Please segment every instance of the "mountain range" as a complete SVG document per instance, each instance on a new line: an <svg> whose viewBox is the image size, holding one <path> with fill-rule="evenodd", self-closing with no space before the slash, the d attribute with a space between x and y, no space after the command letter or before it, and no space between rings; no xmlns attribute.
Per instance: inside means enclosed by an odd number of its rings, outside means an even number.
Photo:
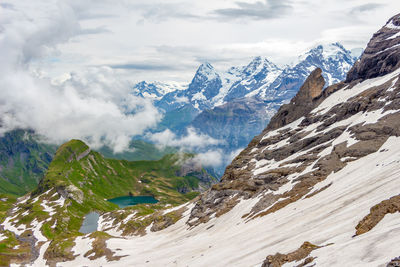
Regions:
<svg viewBox="0 0 400 267"><path fill-rule="evenodd" d="M319 45L299 57L295 64L281 68L267 59L260 56L255 57L247 66L233 67L224 72L219 72L209 63L204 63L199 66L191 82L187 86L176 83L163 83L157 82L149 83L142 81L133 87L132 94L154 99L156 106L167 112L189 104L200 112L204 110L220 106L234 99L253 97L266 101L290 100L297 92L304 81L313 70L318 67L322 69L328 85L341 81L357 59L353 54L339 43L333 43L328 45Z"/></svg>
<svg viewBox="0 0 400 267"><path fill-rule="evenodd" d="M165 84L158 82L152 83L140 82L133 87L132 94L154 99L154 103L164 114L164 118L155 131L156 132L169 129L179 135L185 135L188 127L194 128L197 132L206 134L216 139L226 141L219 147L227 152L231 152L247 145L250 140L265 127L270 119L282 104L289 102L312 71L317 68L321 68L328 86L344 79L347 72L357 59L353 54L339 43L334 43L327 45L318 45L299 57L296 63L282 68L265 58L259 56L254 58L247 66L233 67L224 72L219 72L209 63L201 64L188 86L172 84Z"/></svg>

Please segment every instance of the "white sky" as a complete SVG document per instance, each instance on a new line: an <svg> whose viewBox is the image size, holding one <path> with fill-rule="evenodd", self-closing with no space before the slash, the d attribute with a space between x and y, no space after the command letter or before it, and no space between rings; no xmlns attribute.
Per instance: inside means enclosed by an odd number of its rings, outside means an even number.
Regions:
<svg viewBox="0 0 400 267"><path fill-rule="evenodd" d="M75 0L64 2L63 8L70 8L83 31L57 46L58 52L36 61L33 66L53 76L58 76L65 72L78 71L89 66L107 65L118 67L118 72L124 74L132 80L190 81L198 65L206 61L221 69L248 63L252 57L259 55L264 56L278 64L287 64L296 59L298 55L316 44L340 41L348 49L365 47L372 34L376 31L392 16L400 11L400 0L366 0L245 0L239 1L217 0L203 0L199 1L187 0L149 0L141 1ZM34 1L24 3L20 1L9 1L16 9L23 8L28 17L36 18L40 6L51 6L53 1Z"/></svg>

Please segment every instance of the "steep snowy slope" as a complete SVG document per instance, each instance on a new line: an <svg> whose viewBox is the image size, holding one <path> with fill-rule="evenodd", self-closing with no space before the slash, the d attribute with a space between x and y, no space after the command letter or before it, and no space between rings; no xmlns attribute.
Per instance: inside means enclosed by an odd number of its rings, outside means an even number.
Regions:
<svg viewBox="0 0 400 267"><path fill-rule="evenodd" d="M313 71L291 102L281 107L267 128L248 145L231 163L220 182L191 202L156 214L137 213L129 209L120 211L103 213L100 219L97 233L70 237L70 258L59 258L59 266L279 266L385 266L393 259L400 256L400 200L398 188L400 173L400 71L399 65L400 43L400 14L391 19L371 40L360 61L350 71L346 81L328 87L324 90L325 82L320 69ZM31 225L33 236L38 239L38 258L32 257L34 266L44 265L49 254L48 248L52 241L42 236L41 221ZM11 232L19 232L18 228L7 219L1 225Z"/></svg>

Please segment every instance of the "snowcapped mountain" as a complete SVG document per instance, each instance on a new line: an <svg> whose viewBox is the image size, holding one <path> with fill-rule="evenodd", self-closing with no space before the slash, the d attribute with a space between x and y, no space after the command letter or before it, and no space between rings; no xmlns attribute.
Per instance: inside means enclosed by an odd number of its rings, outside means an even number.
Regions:
<svg viewBox="0 0 400 267"><path fill-rule="evenodd" d="M229 152L245 147L252 138L262 130L281 105L287 103L295 95L310 73L317 68L321 68L326 82L326 86L344 79L347 72L356 60L351 51L347 50L337 42L329 45L320 45L315 47L299 57L296 63L282 69L264 57L255 57L247 66L233 67L224 72L218 72L211 64L207 63L200 65L187 88L182 87L178 91L170 87L162 92L159 88L154 91L153 87L143 82L135 86L140 89L142 84L147 85L143 94L153 95L155 105L165 112L163 119L154 132L162 131L168 128L178 135L185 134L187 127L193 127L198 131L220 140L227 140L220 148Z"/></svg>
<svg viewBox="0 0 400 267"><path fill-rule="evenodd" d="M320 45L312 49L303 55L299 57L298 61L294 66L286 68L272 84L269 89L270 92L268 96L272 97L276 97L274 94L275 90L284 94L285 97L289 97L289 99L296 94L301 85L312 71L316 68L321 68L325 79L328 86L343 80L347 73L354 64L356 60L351 51L347 50L339 43L335 43L328 45Z"/></svg>
<svg viewBox="0 0 400 267"><path fill-rule="evenodd" d="M351 53L338 43L317 46L301 56L296 64L292 67L288 67L283 70L264 58L257 57L247 66L240 68L233 68L228 71L229 79L222 78L223 86L218 95L212 100L216 105L213 109L202 111L193 121L191 125L200 131L218 139L227 140L225 149L230 150L245 147L251 139L261 131L282 104L286 103L295 95L310 73L316 68L321 68L327 86L344 79L348 70L356 60Z"/></svg>
<svg viewBox="0 0 400 267"><path fill-rule="evenodd" d="M322 69L313 70L294 97L276 113L268 125L228 166L220 182L188 203L173 206L165 201L154 205L117 210L114 206L105 207L105 194L110 188L97 187L84 191L77 188L83 185L93 186L95 181L110 184L114 183L112 177L124 171L118 181L123 184L119 189L127 190L126 179L136 172L137 166L130 171L128 163L107 160L84 147L69 147L58 153L59 160L52 163L56 167L37 191L13 202L5 197L0 203L9 207L0 228L0 239L11 263L28 264L34 266L55 265L62 262L62 266L262 266L398 266L400 262L398 245L400 241L400 198L398 189L400 169L400 14L390 19L372 38L360 59L348 72L346 80L326 87ZM101 209L95 233L83 234L77 232L83 219L82 213ZM139 182L133 184L166 198L171 195L159 191L146 189L155 171L166 172L165 165L157 164L144 173L138 172ZM169 190L173 183L157 180L163 190ZM93 199L97 201L102 205L93 205Z"/></svg>
<svg viewBox="0 0 400 267"><path fill-rule="evenodd" d="M268 101L289 101L296 93L309 74L316 68L321 68L328 86L332 84L344 79L347 72L356 60L351 51L347 50L339 43L334 43L327 45L320 45L312 49L300 57L296 64L282 69L267 59L259 56L254 58L248 65L239 67L232 67L226 71L219 73L211 64L207 63L201 64L197 70L192 80L188 86L180 84L176 88L174 84L152 83L141 82L134 86L134 94L154 99L156 106L167 112L181 107L188 104L191 105L200 112L206 109L210 109L236 99L250 97Z"/></svg>
<svg viewBox="0 0 400 267"><path fill-rule="evenodd" d="M188 86L186 84L175 82L164 83L158 82L153 82L149 83L145 81L143 81L134 85L132 90L132 94L146 98L152 99L155 100L159 100L164 96L167 94L172 92L186 90Z"/></svg>
<svg viewBox="0 0 400 267"><path fill-rule="evenodd" d="M185 93L185 95L196 109L203 110L211 107L212 99L218 94L220 89L222 85L221 77L210 63L206 63L201 65L200 65L193 79L189 85L188 89Z"/></svg>
<svg viewBox="0 0 400 267"><path fill-rule="evenodd" d="M228 102L233 99L247 97L257 96L261 99L266 99L265 91L269 86L283 71L273 63L268 60L268 59L260 57L256 57L246 66L241 69L240 76L240 80L233 84L232 84L224 98L223 97L224 102Z"/></svg>

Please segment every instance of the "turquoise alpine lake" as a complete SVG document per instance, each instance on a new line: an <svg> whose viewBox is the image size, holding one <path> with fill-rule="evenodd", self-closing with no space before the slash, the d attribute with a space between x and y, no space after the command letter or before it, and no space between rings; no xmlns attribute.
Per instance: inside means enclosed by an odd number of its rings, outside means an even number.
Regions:
<svg viewBox="0 0 400 267"><path fill-rule="evenodd" d="M97 231L99 217L100 215L96 212L91 212L87 214L86 213L84 220L80 229L79 232L86 234L91 233Z"/></svg>
<svg viewBox="0 0 400 267"><path fill-rule="evenodd" d="M135 205L139 204L143 204L150 203L148 204L156 203L159 201L152 196L123 196L121 197L114 198L112 199L108 199L108 201L113 203L117 205L121 208L125 208L126 207Z"/></svg>

